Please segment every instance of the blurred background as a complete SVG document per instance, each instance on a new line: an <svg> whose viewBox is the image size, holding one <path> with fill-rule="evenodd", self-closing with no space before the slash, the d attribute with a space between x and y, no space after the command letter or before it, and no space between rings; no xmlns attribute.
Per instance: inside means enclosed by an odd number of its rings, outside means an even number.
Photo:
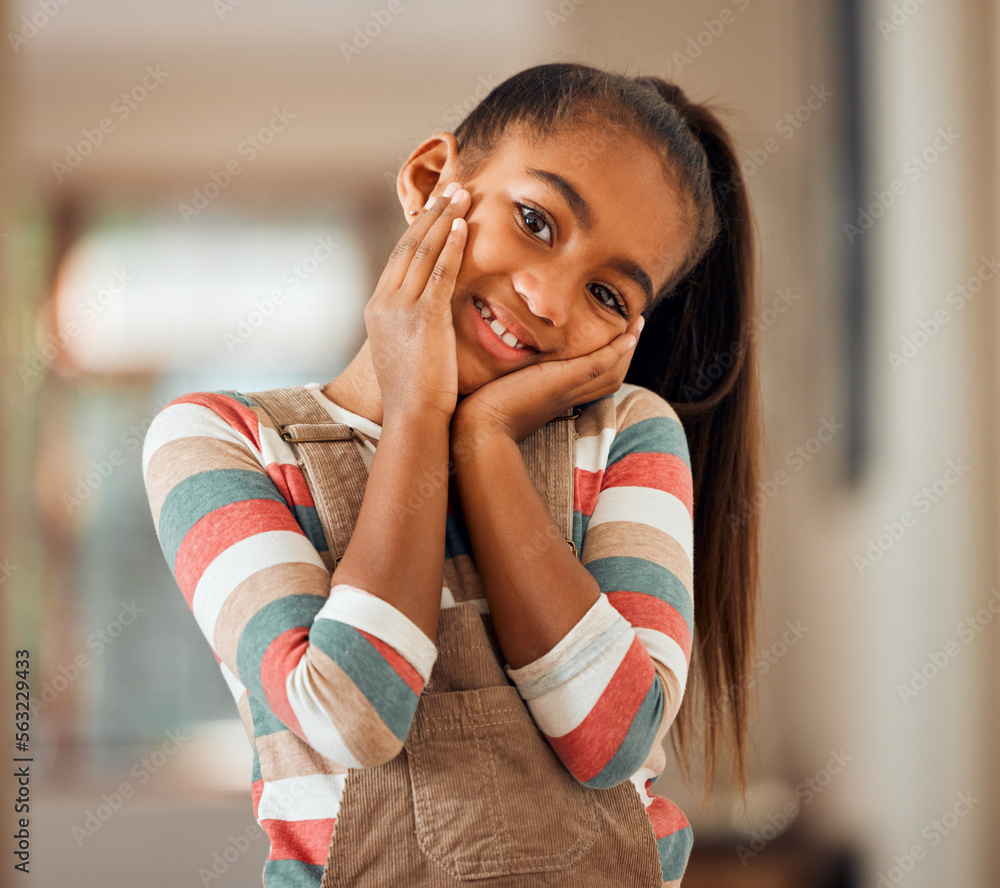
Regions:
<svg viewBox="0 0 1000 888"><path fill-rule="evenodd" d="M2 886L230 886L258 884L268 844L251 817L249 748L228 689L167 568L154 534L141 476L141 440L154 414L173 396L200 389L252 389L334 379L363 341L362 307L404 223L393 183L400 163L425 135L453 128L490 88L525 66L560 59L665 76L718 109L738 144L758 219L762 265L759 334L767 426L765 481L753 506L764 515L764 583L754 684L760 700L748 763L753 792L744 811L723 774L708 805L670 767L655 789L680 804L694 826L695 845L684 886L893 886L980 888L1000 884L1000 771L990 738L1000 734L998 391L1000 144L1000 11L996 2L915 0L538 0L365 0L270 2L263 0L0 0L0 345L2 349L0 570L5 638L4 706L14 712L16 651L29 652L32 707L27 750L3 742L30 770L28 814L14 812L19 783L4 782ZM16 871L17 817L29 818L30 874Z"/></svg>

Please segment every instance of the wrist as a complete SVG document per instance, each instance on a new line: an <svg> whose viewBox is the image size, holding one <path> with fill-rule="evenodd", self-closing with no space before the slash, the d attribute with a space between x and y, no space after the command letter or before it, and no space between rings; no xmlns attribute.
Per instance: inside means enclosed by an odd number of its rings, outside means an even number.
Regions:
<svg viewBox="0 0 1000 888"><path fill-rule="evenodd" d="M383 435L387 433L392 434L398 430L408 435L421 432L444 432L447 436L452 419L440 410L429 406L408 406L384 411L381 426Z"/></svg>
<svg viewBox="0 0 1000 888"><path fill-rule="evenodd" d="M450 453L457 469L477 459L490 459L498 449L512 446L516 447L516 443L506 430L494 422L456 414L450 429Z"/></svg>

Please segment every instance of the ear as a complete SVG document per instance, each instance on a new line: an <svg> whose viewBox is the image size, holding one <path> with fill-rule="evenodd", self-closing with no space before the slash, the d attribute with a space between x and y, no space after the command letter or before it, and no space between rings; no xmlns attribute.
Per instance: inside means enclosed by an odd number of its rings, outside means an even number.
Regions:
<svg viewBox="0 0 1000 888"><path fill-rule="evenodd" d="M397 194L409 224L417 217L409 211L414 211L418 214L432 194L438 194L449 184L457 167L458 149L454 135L449 132L438 132L423 141L411 154L401 167L397 177Z"/></svg>

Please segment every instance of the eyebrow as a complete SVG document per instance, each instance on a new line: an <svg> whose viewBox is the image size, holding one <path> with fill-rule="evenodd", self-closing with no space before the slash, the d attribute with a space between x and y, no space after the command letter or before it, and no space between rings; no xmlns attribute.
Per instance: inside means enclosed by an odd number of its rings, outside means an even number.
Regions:
<svg viewBox="0 0 1000 888"><path fill-rule="evenodd" d="M593 215L590 205L566 179L554 172L532 168L526 168L529 174L549 184L558 190L576 218L579 225L586 231L593 227ZM646 300L643 310L651 303L654 297L651 278L644 268L634 261L623 257L612 257L608 265L637 284L643 292Z"/></svg>

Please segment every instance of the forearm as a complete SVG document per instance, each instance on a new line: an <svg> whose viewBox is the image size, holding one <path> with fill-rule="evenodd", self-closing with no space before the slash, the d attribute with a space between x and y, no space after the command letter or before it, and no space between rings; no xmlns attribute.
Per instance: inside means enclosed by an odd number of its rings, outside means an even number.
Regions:
<svg viewBox="0 0 1000 888"><path fill-rule="evenodd" d="M510 666L515 669L534 661L552 649L579 622L600 596L599 584L573 554L528 475L516 441L501 433L484 433L453 422L452 452L455 463L457 488L463 508L463 514L499 643ZM474 447L454 446L464 439L477 441Z"/></svg>
<svg viewBox="0 0 1000 888"><path fill-rule="evenodd" d="M418 411L408 415L386 416L372 463L359 515L349 544L333 575L333 582L354 585L387 601L408 617L431 639L435 639L442 591L448 485L449 427L443 416Z"/></svg>

